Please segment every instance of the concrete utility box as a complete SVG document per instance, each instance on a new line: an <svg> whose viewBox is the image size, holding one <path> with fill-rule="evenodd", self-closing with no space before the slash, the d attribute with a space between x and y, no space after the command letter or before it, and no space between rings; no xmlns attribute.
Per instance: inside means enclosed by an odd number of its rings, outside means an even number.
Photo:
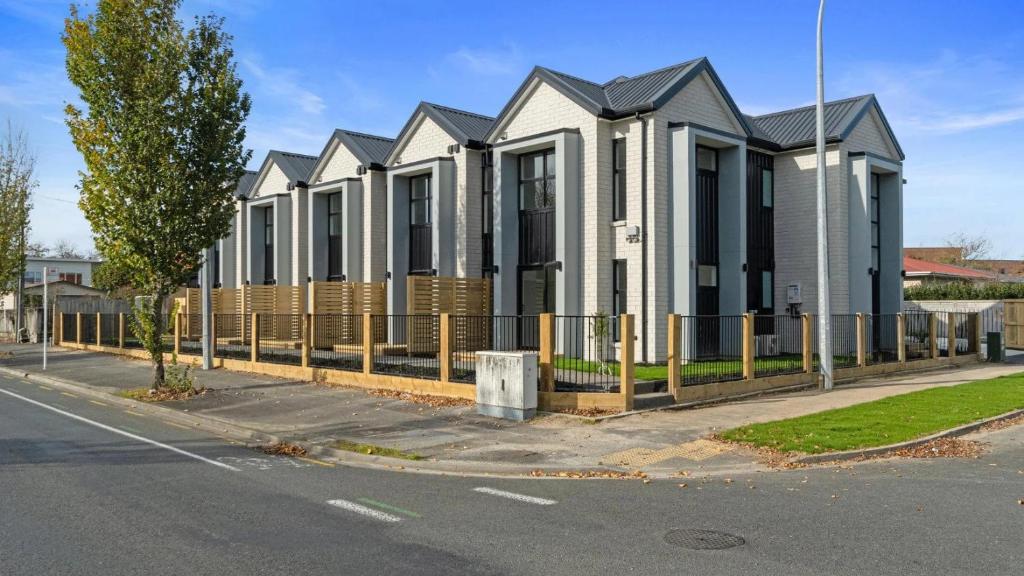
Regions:
<svg viewBox="0 0 1024 576"><path fill-rule="evenodd" d="M537 406L538 370L538 355L534 352L510 352L482 351L477 353L476 382L476 400L478 414L519 421L530 419L535 415Z"/></svg>

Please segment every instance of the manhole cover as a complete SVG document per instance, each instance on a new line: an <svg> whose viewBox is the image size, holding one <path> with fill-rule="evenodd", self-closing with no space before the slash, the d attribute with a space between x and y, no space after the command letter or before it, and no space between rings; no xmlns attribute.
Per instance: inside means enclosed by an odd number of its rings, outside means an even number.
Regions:
<svg viewBox="0 0 1024 576"><path fill-rule="evenodd" d="M664 537L664 541L671 545L694 550L715 550L726 549L742 545L746 542L742 537L735 535L717 531L697 529L676 529L668 532Z"/></svg>

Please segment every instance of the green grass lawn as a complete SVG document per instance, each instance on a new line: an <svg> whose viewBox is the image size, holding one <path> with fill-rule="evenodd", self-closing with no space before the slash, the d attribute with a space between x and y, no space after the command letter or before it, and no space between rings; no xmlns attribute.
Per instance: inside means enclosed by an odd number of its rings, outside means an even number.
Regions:
<svg viewBox="0 0 1024 576"><path fill-rule="evenodd" d="M1015 375L945 387L934 388L794 418L735 428L719 434L723 439L748 443L787 452L793 451L813 454L882 446L918 438L1024 407L1024 373Z"/></svg>

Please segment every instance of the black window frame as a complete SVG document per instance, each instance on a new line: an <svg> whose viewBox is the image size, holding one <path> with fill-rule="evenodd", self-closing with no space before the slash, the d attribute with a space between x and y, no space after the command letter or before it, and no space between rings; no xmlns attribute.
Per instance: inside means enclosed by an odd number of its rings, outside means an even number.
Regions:
<svg viewBox="0 0 1024 576"><path fill-rule="evenodd" d="M871 189L869 193L869 208L871 255L871 267L874 274L879 274L881 257L880 218L880 195L881 175L877 173L871 173L870 183Z"/></svg>
<svg viewBox="0 0 1024 576"><path fill-rule="evenodd" d="M212 251L212 288L221 288L221 283L220 279L221 273L221 241L218 240L214 243Z"/></svg>
<svg viewBox="0 0 1024 576"><path fill-rule="evenodd" d="M433 274L432 246L422 247L419 242L426 239L432 244L433 238L432 204L433 200L433 172L429 172L408 177L409 258L409 275L426 275ZM421 203L424 207L424 222L414 224L415 207ZM414 198L417 182L425 181L425 195L421 198ZM422 230L426 230L426 233L417 233Z"/></svg>
<svg viewBox="0 0 1024 576"><path fill-rule="evenodd" d="M558 166L555 161L556 149L552 147L541 150L525 153L518 156L517 169L517 190L519 207L520 211L554 210L557 204L556 179L557 173L549 174L548 165ZM540 207L524 208L523 203L524 193L523 184L543 182L545 205ZM541 175L523 179L523 162L527 159L532 159L539 156L543 159Z"/></svg>
<svg viewBox="0 0 1024 576"><path fill-rule="evenodd" d="M481 153L481 208L482 272L483 277L493 277L494 264L493 259L493 224L493 200L494 196L493 165L493 152L489 150Z"/></svg>
<svg viewBox="0 0 1024 576"><path fill-rule="evenodd" d="M263 208L264 214L263 236L264 240L263 246L264 250L264 275L263 284L268 285L272 285L276 284L275 266L276 260L274 252L275 242L275 229L274 222L275 210L273 204Z"/></svg>
<svg viewBox="0 0 1024 576"><path fill-rule="evenodd" d="M612 217L613 221L618 221L625 220L627 216L627 194L626 190L627 182L627 175L626 156L627 150L625 136L612 140Z"/></svg>
<svg viewBox="0 0 1024 576"><path fill-rule="evenodd" d="M625 259L616 259L612 261L612 316L611 321L613 342L620 342L619 316L628 312L628 261Z"/></svg>
<svg viewBox="0 0 1024 576"><path fill-rule="evenodd" d="M344 253L342 243L342 234L344 209L343 204L343 193L340 191L327 194L327 225L328 247L327 280L332 281L344 280ZM337 234L332 236L331 225L333 217L337 217ZM331 203L335 198L338 200L336 210Z"/></svg>

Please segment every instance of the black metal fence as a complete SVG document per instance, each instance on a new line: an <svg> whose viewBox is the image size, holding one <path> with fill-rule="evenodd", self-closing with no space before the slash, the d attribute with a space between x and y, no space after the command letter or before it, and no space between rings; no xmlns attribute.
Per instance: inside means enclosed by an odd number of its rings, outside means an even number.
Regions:
<svg viewBox="0 0 1024 576"><path fill-rule="evenodd" d="M202 355L202 325L203 319L201 314L187 314L181 316L181 321L180 352L184 354L198 355Z"/></svg>
<svg viewBox="0 0 1024 576"><path fill-rule="evenodd" d="M62 314L61 337L64 342L77 342L77 318L75 314Z"/></svg>
<svg viewBox="0 0 1024 576"><path fill-rule="evenodd" d="M452 352L450 380L467 383L475 383L476 377L477 351L540 351L540 325L538 316L453 316L449 318L450 325L449 330Z"/></svg>
<svg viewBox="0 0 1024 576"><path fill-rule="evenodd" d="M169 314L163 314L163 329L161 338L162 348L164 352L174 352L175 315Z"/></svg>
<svg viewBox="0 0 1024 576"><path fill-rule="evenodd" d="M258 322L257 342L258 360L262 362L293 365L301 365L302 335L301 337L302 315L298 314L259 314L257 318Z"/></svg>
<svg viewBox="0 0 1024 576"><path fill-rule="evenodd" d="M318 368L327 368L359 372L363 371L363 315L316 314L311 316L312 328L311 335L309 365Z"/></svg>
<svg viewBox="0 0 1024 576"><path fill-rule="evenodd" d="M80 337L82 344L96 344L97 342L96 338L97 318L95 314L81 314L81 333Z"/></svg>
<svg viewBox="0 0 1024 576"><path fill-rule="evenodd" d="M371 320L373 335L372 365L371 372L379 374L388 374L430 379L440 379L440 317L436 315L374 315Z"/></svg>
<svg viewBox="0 0 1024 576"><path fill-rule="evenodd" d="M214 320L215 342L214 357L219 358L245 360L251 360L251 320L249 314L214 314Z"/></svg>
<svg viewBox="0 0 1024 576"><path fill-rule="evenodd" d="M931 356L930 335L930 314L926 313L912 312L904 313L905 333L904 331L905 352L907 360L927 359Z"/></svg>
<svg viewBox="0 0 1024 576"><path fill-rule="evenodd" d="M739 380L743 378L743 317L739 315L732 316L681 316L681 345L680 353L682 385L689 386L724 381Z"/></svg>
<svg viewBox="0 0 1024 576"><path fill-rule="evenodd" d="M880 364L898 362L899 358L898 346L899 314L880 314L878 315L865 315L866 360L867 364Z"/></svg>
<svg viewBox="0 0 1024 576"><path fill-rule="evenodd" d="M556 391L594 392L618 392L621 368L613 341L612 323L619 320L613 317L596 315L594 316L556 316L554 331L554 378Z"/></svg>
<svg viewBox="0 0 1024 576"><path fill-rule="evenodd" d="M106 313L99 315L100 339L100 345L116 347L120 345L120 314L114 314Z"/></svg>
<svg viewBox="0 0 1024 576"><path fill-rule="evenodd" d="M952 331L955 344L955 349L957 354L972 354L977 353L976 344L976 337L978 326L976 317L972 317L971 313L967 312L952 312L954 326L954 330Z"/></svg>
<svg viewBox="0 0 1024 576"><path fill-rule="evenodd" d="M803 372L803 321L801 316L779 315L759 315L754 317L755 326L754 347L754 377L799 373Z"/></svg>

